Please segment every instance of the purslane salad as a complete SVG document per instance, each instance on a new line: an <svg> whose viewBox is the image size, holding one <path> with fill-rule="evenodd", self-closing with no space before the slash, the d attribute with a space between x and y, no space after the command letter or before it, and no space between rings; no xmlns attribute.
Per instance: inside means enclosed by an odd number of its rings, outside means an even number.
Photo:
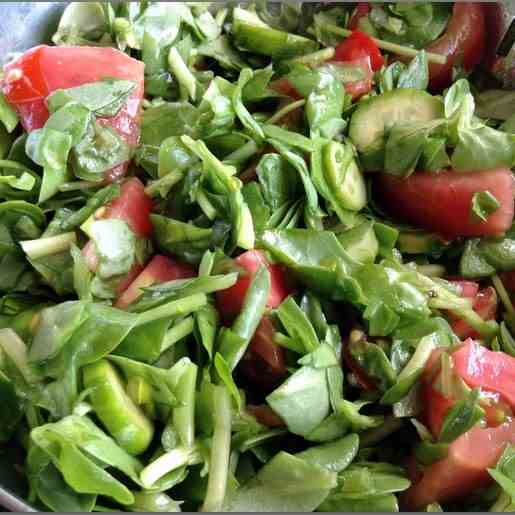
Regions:
<svg viewBox="0 0 515 515"><path fill-rule="evenodd" d="M515 244L514 205L515 127L514 54L501 58L489 55L486 24L488 5L476 3L232 4L133 2L68 4L51 42L11 57L4 67L0 83L0 433L3 449L19 447L24 457L18 468L33 506L54 511L370 511L515 510Z"/></svg>

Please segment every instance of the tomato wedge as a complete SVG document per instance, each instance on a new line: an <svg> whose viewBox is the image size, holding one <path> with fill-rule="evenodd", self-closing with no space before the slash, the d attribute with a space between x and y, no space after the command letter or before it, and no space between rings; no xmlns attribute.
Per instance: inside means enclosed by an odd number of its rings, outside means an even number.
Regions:
<svg viewBox="0 0 515 515"><path fill-rule="evenodd" d="M354 30L351 35L342 41L335 49L334 61L349 62L357 61L364 58L369 58L372 70L373 71L379 71L384 64L384 59L378 47L372 38L362 31Z"/></svg>
<svg viewBox="0 0 515 515"><path fill-rule="evenodd" d="M420 478L413 478L413 484L401 499L403 506L408 510L413 511L418 510L433 502L445 502L465 497L476 489L487 486L492 482L487 470L496 464L508 442L515 443L515 420L493 428L474 428L462 435L450 445L447 457L429 466L423 473Z"/></svg>
<svg viewBox="0 0 515 515"><path fill-rule="evenodd" d="M187 278L196 276L195 271L190 265L179 263L163 255L158 255L153 257L146 267L126 286L116 301L115 306L121 309L125 309L142 295L142 289L157 283L161 283L177 279Z"/></svg>
<svg viewBox="0 0 515 515"><path fill-rule="evenodd" d="M451 281L463 288L460 296L473 299L472 306L475 312L485 320L491 320L495 319L497 310L497 293L493 287L488 287L478 291L478 284L470 281ZM451 314L446 315L454 332L462 341L468 338L480 338L479 334L463 320L456 317Z"/></svg>
<svg viewBox="0 0 515 515"><path fill-rule="evenodd" d="M106 77L130 80L136 82L136 88L115 117L98 119L100 123L111 127L116 130L129 145L135 146L139 139L139 115L144 89L144 64L115 49L109 47L63 46L53 47L42 45L29 50L20 57L5 66L5 78L0 86L9 103L13 105L20 117L23 126L28 132L43 127L49 115L46 103L47 96L57 89L65 89L96 81ZM108 174L111 179L120 177L127 170L127 163L119 166Z"/></svg>
<svg viewBox="0 0 515 515"><path fill-rule="evenodd" d="M512 226L514 211L514 183L512 171L504 167L485 171L461 173L450 170L437 173L417 172L405 179L386 174L378 174L375 185L375 190L385 209L401 220L440 234L447 240L462 236L496 236L501 235ZM486 190L495 196L500 203L500 207L488 217L487 221L475 221L471 214L471 202L474 194Z"/></svg>
<svg viewBox="0 0 515 515"><path fill-rule="evenodd" d="M266 392L270 392L282 382L287 374L285 362L284 349L274 342L274 336L277 330L269 316L264 316L261 321L244 356L241 361L239 367L240 371L255 385L259 387L260 391Z"/></svg>
<svg viewBox="0 0 515 515"><path fill-rule="evenodd" d="M464 380L466 384L473 388L479 386L490 391L498 393L511 407L515 407L515 358L503 352L491 351L469 338L458 350L451 355L456 373Z"/></svg>
<svg viewBox="0 0 515 515"><path fill-rule="evenodd" d="M130 227L137 236L147 238L151 236L153 231L153 226L151 222L150 217L153 207L152 199L146 194L142 182L138 179L133 177L123 182L120 192L120 196L112 201L103 211L100 218L107 219L117 219L124 220Z"/></svg>
<svg viewBox="0 0 515 515"><path fill-rule="evenodd" d="M234 260L236 265L242 268L244 273L240 275L236 284L229 288L221 291L217 293L217 305L219 310L227 319L236 316L240 311L242 307L245 295L254 275L262 265L266 266L270 274L270 290L267 303L267 307L274 308L278 306L292 291L287 282L284 268L277 264L270 264L267 260L263 252L258 250L250 250L243 253Z"/></svg>
<svg viewBox="0 0 515 515"><path fill-rule="evenodd" d="M455 2L452 15L444 34L426 47L426 51L440 54L447 57L446 63L442 65L433 63L429 64L430 80L430 88L434 91L438 91L452 84L452 72L453 66L462 66L468 73L481 62L485 49L486 27L484 9L480 3L472 2Z"/></svg>

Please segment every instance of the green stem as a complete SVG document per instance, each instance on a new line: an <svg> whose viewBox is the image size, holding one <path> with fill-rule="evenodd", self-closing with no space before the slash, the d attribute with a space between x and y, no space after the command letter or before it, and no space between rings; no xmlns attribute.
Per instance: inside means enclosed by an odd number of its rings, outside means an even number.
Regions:
<svg viewBox="0 0 515 515"><path fill-rule="evenodd" d="M201 463L201 456L195 448L177 447L159 457L144 468L140 474L140 478L141 482L145 488L150 488L161 478L168 473L185 465L191 465Z"/></svg>
<svg viewBox="0 0 515 515"><path fill-rule="evenodd" d="M497 274L492 277L492 282L506 310L509 315L515 315L515 310L508 293L503 283Z"/></svg>
<svg viewBox="0 0 515 515"><path fill-rule="evenodd" d="M332 47L328 47L320 50L284 61L282 64L292 65L297 64L302 64L314 66L333 58L336 50Z"/></svg>
<svg viewBox="0 0 515 515"><path fill-rule="evenodd" d="M194 294L187 297L177 300L172 301L145 312L138 315L137 325L142 325L160 319L178 316L184 316L195 311L207 303L207 298L205 294Z"/></svg>
<svg viewBox="0 0 515 515"><path fill-rule="evenodd" d="M215 424L211 450L208 484L205 499L201 509L204 512L218 512L222 510L226 492L229 465L231 441L231 402L229 394L224 386L216 386L214 397L214 409L213 418Z"/></svg>
<svg viewBox="0 0 515 515"><path fill-rule="evenodd" d="M177 172L172 172L159 179L150 182L148 186L145 189L145 193L150 196L153 197L157 196L161 191L162 187L168 190L171 188L181 180L185 176L182 172L175 171Z"/></svg>
<svg viewBox="0 0 515 515"><path fill-rule="evenodd" d="M374 429L368 430L361 434L360 439L360 447L363 448L368 446L373 445L381 441L398 430L403 426L403 419L391 416L387 417L382 425Z"/></svg>
<svg viewBox="0 0 515 515"><path fill-rule="evenodd" d="M30 259L36 259L68 250L69 250L72 244L76 243L76 235L74 231L51 237L34 240L28 240L20 242L21 247Z"/></svg>
<svg viewBox="0 0 515 515"><path fill-rule="evenodd" d="M59 186L59 190L62 192L67 192L79 190L98 188L102 186L102 184L97 182L87 181L73 181L64 183Z"/></svg>
<svg viewBox="0 0 515 515"><path fill-rule="evenodd" d="M397 44L384 40L372 37L371 38L378 47L389 52L410 57L415 57L419 52L419 50ZM345 37L349 37L353 31L336 26L337 25L328 24L323 27L328 32ZM428 62L444 65L447 61L446 56L430 52L426 52Z"/></svg>
<svg viewBox="0 0 515 515"><path fill-rule="evenodd" d="M194 326L194 319L190 316L181 321L168 330L163 340L161 348L161 352L165 351L173 345L180 340L193 332Z"/></svg>
<svg viewBox="0 0 515 515"><path fill-rule="evenodd" d="M226 162L236 162L236 163L245 161L254 155L258 152L259 148L257 144L254 140L249 140L247 143L229 155L223 160Z"/></svg>
<svg viewBox="0 0 515 515"><path fill-rule="evenodd" d="M306 102L304 98L300 100L296 101L288 104L278 111L267 120L267 124L274 124L279 121L285 116L291 112L305 105Z"/></svg>

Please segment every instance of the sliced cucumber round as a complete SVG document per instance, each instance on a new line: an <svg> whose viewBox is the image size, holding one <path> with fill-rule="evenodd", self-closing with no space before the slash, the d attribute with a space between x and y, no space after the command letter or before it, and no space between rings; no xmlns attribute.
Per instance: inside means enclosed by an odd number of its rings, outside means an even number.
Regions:
<svg viewBox="0 0 515 515"><path fill-rule="evenodd" d="M323 149L324 171L325 178L334 196L342 205L346 209L354 211L358 211L367 205L367 193L364 179L354 159L351 147L332 141L325 145Z"/></svg>
<svg viewBox="0 0 515 515"><path fill-rule="evenodd" d="M360 102L350 121L349 132L349 137L360 152L364 152L381 144L386 129L397 123L420 122L426 122L443 117L443 103L441 99L421 90L411 89L396 89Z"/></svg>

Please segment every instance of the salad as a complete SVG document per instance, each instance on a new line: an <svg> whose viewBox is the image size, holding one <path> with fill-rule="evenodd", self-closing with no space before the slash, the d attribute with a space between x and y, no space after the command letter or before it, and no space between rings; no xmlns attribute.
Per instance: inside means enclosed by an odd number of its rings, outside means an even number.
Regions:
<svg viewBox="0 0 515 515"><path fill-rule="evenodd" d="M66 6L52 43L10 57L0 79L0 437L3 449L19 447L24 458L18 469L30 503L44 511L369 511L515 510L515 241L514 209L515 127L514 55L492 57L487 39L488 5L476 3L232 4L161 2L74 2Z"/></svg>

